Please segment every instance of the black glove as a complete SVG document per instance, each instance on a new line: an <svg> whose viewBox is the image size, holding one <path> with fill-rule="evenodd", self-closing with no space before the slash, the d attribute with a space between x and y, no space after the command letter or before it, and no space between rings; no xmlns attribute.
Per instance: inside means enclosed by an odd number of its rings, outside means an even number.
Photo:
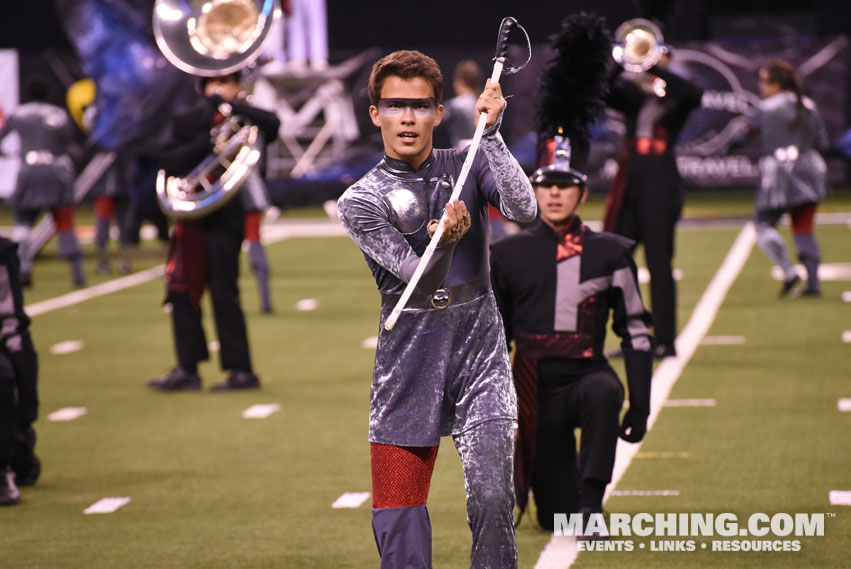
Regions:
<svg viewBox="0 0 851 569"><path fill-rule="evenodd" d="M630 408L625 415L621 425L620 436L623 440L632 443L636 443L641 441L646 433L647 429L647 414Z"/></svg>
<svg viewBox="0 0 851 569"><path fill-rule="evenodd" d="M230 103L224 99L221 95L217 94L211 94L206 97L207 103L215 109L218 109L219 106L224 103Z"/></svg>

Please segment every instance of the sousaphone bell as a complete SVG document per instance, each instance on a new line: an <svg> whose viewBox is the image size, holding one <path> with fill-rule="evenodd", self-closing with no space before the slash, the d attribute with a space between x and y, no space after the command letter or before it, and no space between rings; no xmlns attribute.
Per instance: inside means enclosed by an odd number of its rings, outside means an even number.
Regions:
<svg viewBox="0 0 851 569"><path fill-rule="evenodd" d="M153 31L158 46L168 61L184 72L205 77L224 76L243 68L259 57L275 18L280 16L277 0L156 0L153 17ZM260 159L261 143L257 127L232 114L229 104L221 104L218 110L227 118L211 130L214 151L185 177L167 176L163 169L158 172L156 187L159 204L166 215L179 219L191 219L203 217L227 203L238 191Z"/></svg>

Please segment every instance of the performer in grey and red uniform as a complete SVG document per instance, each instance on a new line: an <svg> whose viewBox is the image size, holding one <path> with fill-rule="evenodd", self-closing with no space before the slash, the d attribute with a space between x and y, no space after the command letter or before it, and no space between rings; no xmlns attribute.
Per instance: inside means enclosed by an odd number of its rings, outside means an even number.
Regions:
<svg viewBox="0 0 851 569"><path fill-rule="evenodd" d="M260 388L260 381L253 369L244 314L242 309L238 284L240 251L245 234L245 209L242 199L231 199L219 208L198 219L179 220L173 229L166 272L167 301L172 306L171 317L178 366L161 376L148 379L147 386L160 391L198 390L202 386L197 364L209 358L206 337L202 324L201 299L206 288L210 290L216 329L220 345L220 366L229 373L225 381L211 387L215 391L224 391ZM241 89L239 72L223 76L202 78L201 85L204 98L195 105L174 115L175 141L162 155L162 164L167 172L185 175L213 150L210 128L224 120L223 103L229 100L232 114L244 117L258 126L266 140L275 139L281 124L275 115L236 98Z"/></svg>
<svg viewBox="0 0 851 569"><path fill-rule="evenodd" d="M613 81L607 104L612 108L623 113L626 126L626 145L620 158L618 174L612 182L606 205L604 229L644 244L647 266L651 276L651 303L655 326L654 330L657 346L653 349L656 357L675 356L676 320L676 285L672 273L676 227L683 205L683 191L674 152L679 135L690 113L700 105L703 91L697 84L674 73L669 67L670 55L666 53L654 67L631 78L620 77Z"/></svg>
<svg viewBox="0 0 851 569"><path fill-rule="evenodd" d="M828 146L828 138L823 120L815 103L803 94L802 87L791 64L782 60L772 60L759 70L759 88L762 100L747 117L748 128L753 132L758 132L764 155L760 163L762 178L756 197L754 218L759 246L772 262L783 270L784 281L780 291L781 296L788 294L800 280L793 268L784 240L775 227L785 212L789 211L797 256L806 268L808 275L807 284L800 293L805 296L820 296L821 288L818 276L818 268L821 258L820 249L813 233L813 222L817 204L828 195L827 166L817 150Z"/></svg>
<svg viewBox="0 0 851 569"><path fill-rule="evenodd" d="M541 218L533 227L492 245L492 282L509 341L515 340L514 378L519 400L518 441L515 458L515 488L521 516L527 504L530 486L534 492L538 519L543 528L553 529L555 513L581 512L585 516L601 512L605 487L611 480L618 435L631 443L641 440L646 430L652 369L649 313L644 309L637 282L637 272L631 253L634 242L619 236L589 230L575 212L588 195L586 176L571 166L571 144L563 132L570 132L578 147L588 148L588 125L603 108L603 96L608 84L606 68L610 55L610 36L601 17L584 13L567 16L552 44L556 54L542 75L535 117L540 135L538 168L532 177ZM630 394L630 409L619 423L624 394L621 382L603 355L607 324L611 313L615 332L621 337ZM574 428L582 428L578 469Z"/></svg>
<svg viewBox="0 0 851 569"><path fill-rule="evenodd" d="M555 513L601 513L604 491L611 478L618 435L633 443L641 440L646 430L652 370L649 313L644 309L637 282L637 271L631 253L633 242L619 236L591 231L574 212L588 195L584 175L556 161L554 165L537 169L532 178L542 218L536 225L492 245L492 280L509 341L515 340L514 379L520 401L519 438L515 467L516 492L521 510L525 509L529 487L533 489L539 524L552 530ZM630 391L630 407L619 429L619 417L625 394L620 381L603 354L608 316L613 313L613 330L621 337ZM581 428L578 474L574 429Z"/></svg>
<svg viewBox="0 0 851 569"><path fill-rule="evenodd" d="M472 533L472 568L513 569L517 562L513 525L512 452L516 398L510 377L508 353L489 279L487 205L494 204L508 218L525 223L534 219L536 206L528 179L497 133L504 104L499 84L487 84L476 109L488 115L481 153L477 154L458 202L446 204L467 153L432 148L432 133L443 116L441 71L434 60L416 51L398 51L383 58L374 65L369 83L372 122L381 128L386 156L374 169L347 190L337 203L343 226L361 250L382 296L381 324L371 391L370 429L373 500L372 524L383 568L431 568L431 530L426 502L440 437L452 435L463 465L467 498L467 514ZM383 326L413 273L436 225L446 209L445 236L392 332Z"/></svg>
<svg viewBox="0 0 851 569"><path fill-rule="evenodd" d="M55 223L60 255L69 261L72 273L72 281L75 286L82 286L86 283L82 265L82 252L74 231L73 185L75 173L69 150L72 140L72 125L65 110L48 102L48 86L41 78L34 78L26 88L26 102L15 109L4 126L0 130L0 141L11 131L16 131L20 136L22 162L14 192L9 200L14 212L13 240L19 244L21 279L25 286L30 285L33 261L37 251L32 250L30 238L32 228L42 211L50 210Z"/></svg>

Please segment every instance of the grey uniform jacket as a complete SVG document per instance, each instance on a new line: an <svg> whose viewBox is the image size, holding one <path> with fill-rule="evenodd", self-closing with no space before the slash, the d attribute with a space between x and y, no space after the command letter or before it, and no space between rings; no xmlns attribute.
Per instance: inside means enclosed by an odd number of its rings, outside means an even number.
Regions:
<svg viewBox="0 0 851 569"><path fill-rule="evenodd" d="M69 115L61 108L44 102L29 102L21 105L14 110L4 127L0 131L0 141L11 131L17 131L21 141L21 165L15 190L9 201L12 207L18 209L36 208L41 209L56 208L73 202L72 190L74 178L74 167L69 152L73 133Z"/></svg>
<svg viewBox="0 0 851 569"><path fill-rule="evenodd" d="M810 203L818 203L826 197L828 190L826 163L817 149L827 147L828 141L825 126L814 102L806 97L801 98L803 107L799 107L794 93L785 91L762 100L748 118L749 127L758 131L762 150L764 154L760 162L761 180L754 205L758 211L787 208Z"/></svg>
<svg viewBox="0 0 851 569"><path fill-rule="evenodd" d="M495 419L512 419L517 411L501 320L489 284L487 203L492 203L511 219L530 222L535 217L537 205L528 179L493 127L482 139L483 152L477 155L461 195L471 215L472 228L456 243L443 287L471 286L479 292L442 310L412 307L404 310L392 332L380 327L372 387L370 413L370 440L377 443L410 446L434 446L441 436L460 433L482 422ZM439 218L461 170L466 153L436 149L417 171L403 162L387 157L343 194L338 203L339 216L348 233L358 245L383 295L398 295L406 288L402 267L411 256L421 256L428 244L427 221ZM381 311L381 325L389 314L394 304L385 303Z"/></svg>

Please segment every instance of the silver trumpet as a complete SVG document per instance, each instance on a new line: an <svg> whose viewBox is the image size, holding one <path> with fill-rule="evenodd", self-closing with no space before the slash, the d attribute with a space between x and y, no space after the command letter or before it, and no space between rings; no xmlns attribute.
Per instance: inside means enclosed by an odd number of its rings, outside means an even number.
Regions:
<svg viewBox="0 0 851 569"><path fill-rule="evenodd" d="M281 16L277 0L156 0L153 16L153 31L159 48L170 63L188 74L209 77L227 75L245 67L259 57L275 18ZM159 204L166 215L179 219L192 219L204 217L227 203L238 191L260 159L261 143L257 127L231 114L230 105L221 104L219 110L227 118L211 130L214 152L184 177L170 177L161 169L157 177L156 188Z"/></svg>

